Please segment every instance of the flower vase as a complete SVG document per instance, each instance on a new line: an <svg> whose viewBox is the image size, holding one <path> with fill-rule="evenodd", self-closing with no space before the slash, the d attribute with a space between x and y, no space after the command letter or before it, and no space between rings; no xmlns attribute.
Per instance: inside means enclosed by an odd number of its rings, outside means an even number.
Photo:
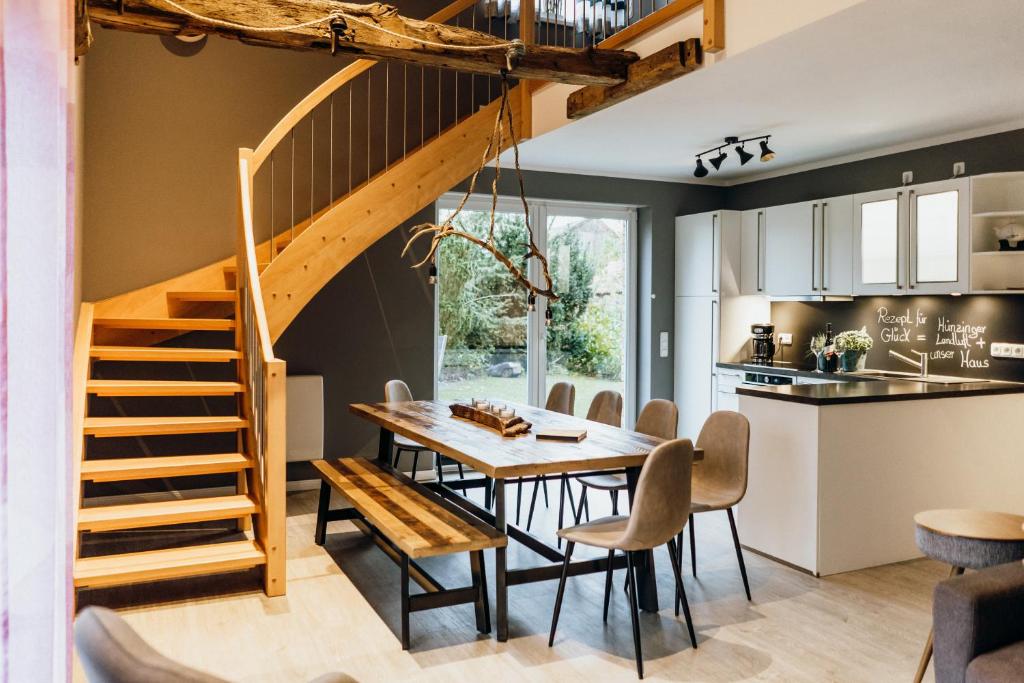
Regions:
<svg viewBox="0 0 1024 683"><path fill-rule="evenodd" d="M864 370L866 365L866 352L857 350L846 350L841 356L841 367L844 372L854 372Z"/></svg>

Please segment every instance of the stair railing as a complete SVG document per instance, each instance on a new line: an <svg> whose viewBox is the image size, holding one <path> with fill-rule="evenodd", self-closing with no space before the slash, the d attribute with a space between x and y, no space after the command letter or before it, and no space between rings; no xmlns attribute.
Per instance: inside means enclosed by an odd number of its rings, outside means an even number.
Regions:
<svg viewBox="0 0 1024 683"><path fill-rule="evenodd" d="M284 595L286 588L286 472L286 365L285 361L275 358L267 323L260 280L252 217L252 150L240 149L238 162L239 214L237 237L237 275L236 346L242 353L239 372L245 390L242 395L243 414L250 424L245 431L246 453L254 461L247 480L249 493L256 500L257 511L254 535L266 555L265 590L268 596Z"/></svg>

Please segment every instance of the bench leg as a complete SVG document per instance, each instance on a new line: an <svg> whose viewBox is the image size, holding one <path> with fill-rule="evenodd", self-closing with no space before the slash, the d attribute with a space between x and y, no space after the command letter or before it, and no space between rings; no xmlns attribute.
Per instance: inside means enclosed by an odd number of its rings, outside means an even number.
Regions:
<svg viewBox="0 0 1024 683"><path fill-rule="evenodd" d="M401 553L401 634L402 650L410 650L409 619L410 610L409 573L409 556L405 553Z"/></svg>
<svg viewBox="0 0 1024 683"><path fill-rule="evenodd" d="M317 519L314 540L317 545L322 546L325 544L327 524L327 515L329 508L331 489L329 485L326 481L321 481L320 488Z"/></svg>
<svg viewBox="0 0 1024 683"><path fill-rule="evenodd" d="M508 591L506 571L506 547L497 547L495 551L496 603L497 637L498 642L506 642L509 636L508 617ZM505 479L495 479L495 529L503 534L507 533L505 490Z"/></svg>
<svg viewBox="0 0 1024 683"><path fill-rule="evenodd" d="M491 629L489 610L489 602L486 579L485 563L483 551L472 551L470 555L471 570L473 585L477 592L477 599L475 604L477 629L480 633L489 634Z"/></svg>

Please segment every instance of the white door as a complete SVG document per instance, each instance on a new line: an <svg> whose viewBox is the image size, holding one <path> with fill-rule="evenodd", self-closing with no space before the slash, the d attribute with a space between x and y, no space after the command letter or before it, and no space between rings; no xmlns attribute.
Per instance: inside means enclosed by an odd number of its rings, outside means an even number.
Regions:
<svg viewBox="0 0 1024 683"><path fill-rule="evenodd" d="M713 409L715 387L713 380L714 365L717 360L716 348L718 317L718 299L711 297L677 297L675 308L675 400L680 412L679 437L695 440L704 422Z"/></svg>
<svg viewBox="0 0 1024 683"><path fill-rule="evenodd" d="M815 226L818 204L809 202L767 207L765 214L764 238L765 268L764 288L767 294L775 296L792 296L817 294L819 285L814 266L816 250Z"/></svg>
<svg viewBox="0 0 1024 683"><path fill-rule="evenodd" d="M906 191L900 188L853 195L854 224L853 245L854 258L853 293L860 295L897 295L906 293L906 256L908 247L906 237Z"/></svg>
<svg viewBox="0 0 1024 683"><path fill-rule="evenodd" d="M675 252L675 296L710 296L717 295L719 287L720 218L719 212L676 217Z"/></svg>
<svg viewBox="0 0 1024 683"><path fill-rule="evenodd" d="M764 209L758 209L741 212L741 249L740 266L741 270L740 287L740 293L744 295L755 295L764 293L764 260L763 256L764 240Z"/></svg>
<svg viewBox="0 0 1024 683"><path fill-rule="evenodd" d="M915 294L938 294L967 291L970 247L969 181L966 177L951 180L915 185L908 189L909 209L909 274L908 289Z"/></svg>
<svg viewBox="0 0 1024 683"><path fill-rule="evenodd" d="M847 297L853 293L853 195L846 195L821 201L818 213L819 227L817 238L819 247L818 272L817 276L821 294Z"/></svg>

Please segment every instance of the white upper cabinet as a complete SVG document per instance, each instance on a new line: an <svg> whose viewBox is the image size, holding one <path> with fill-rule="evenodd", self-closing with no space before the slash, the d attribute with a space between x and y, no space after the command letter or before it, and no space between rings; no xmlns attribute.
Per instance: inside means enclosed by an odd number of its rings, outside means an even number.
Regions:
<svg viewBox="0 0 1024 683"><path fill-rule="evenodd" d="M764 227L765 209L756 209L741 212L741 264L740 293L744 295L757 295L765 293L764 286Z"/></svg>
<svg viewBox="0 0 1024 683"><path fill-rule="evenodd" d="M713 212L677 217L675 239L675 296L708 296L735 295L740 291L740 215L737 211L722 210Z"/></svg>
<svg viewBox="0 0 1024 683"><path fill-rule="evenodd" d="M967 291L969 279L970 237L969 180L962 178L855 195L854 200L854 293L887 295L910 294L938 294Z"/></svg>
<svg viewBox="0 0 1024 683"><path fill-rule="evenodd" d="M819 218L817 240L819 250L815 264L821 294L832 296L850 296L853 292L853 195L846 195L821 201L817 214Z"/></svg>
<svg viewBox="0 0 1024 683"><path fill-rule="evenodd" d="M815 267L815 261L818 250L816 242L817 203L803 202L770 207L765 210L764 237L765 270L764 287L767 294L775 296L804 296L818 293L818 279Z"/></svg>

